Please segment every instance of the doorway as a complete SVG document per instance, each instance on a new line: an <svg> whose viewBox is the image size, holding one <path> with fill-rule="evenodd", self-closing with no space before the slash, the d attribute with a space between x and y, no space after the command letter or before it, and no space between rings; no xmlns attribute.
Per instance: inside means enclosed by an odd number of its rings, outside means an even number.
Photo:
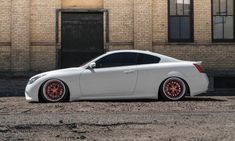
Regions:
<svg viewBox="0 0 235 141"><path fill-rule="evenodd" d="M104 53L105 52L104 45L104 13L102 12L62 12L61 15L61 50L61 57L60 64L61 68L76 67L77 67L93 58L98 56Z"/></svg>

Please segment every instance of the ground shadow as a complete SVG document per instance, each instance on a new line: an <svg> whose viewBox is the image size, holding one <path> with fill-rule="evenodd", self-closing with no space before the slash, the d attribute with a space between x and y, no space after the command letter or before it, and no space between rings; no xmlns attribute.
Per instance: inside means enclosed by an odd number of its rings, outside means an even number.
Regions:
<svg viewBox="0 0 235 141"><path fill-rule="evenodd" d="M140 103L144 103L159 102L176 102L174 101L165 101L161 99L129 99L127 100L82 100L72 101L75 102L97 102L114 103L136 103L136 102ZM179 100L179 102L182 101L204 101L219 102L228 101L225 99L218 98L211 96L209 97L204 95L204 96L187 97L181 100ZM0 94L0 101L1 103L1 98L8 98L6 97L10 98L13 97L24 98L24 96L18 96L20 95L15 96L9 95L11 96L1 96ZM223 96L225 96L224 94ZM235 99L235 96L234 97Z"/></svg>
<svg viewBox="0 0 235 141"><path fill-rule="evenodd" d="M211 97L216 96L235 96L235 90L218 90L214 91L211 91L207 93L201 94L198 96L213 96Z"/></svg>
<svg viewBox="0 0 235 141"><path fill-rule="evenodd" d="M180 101L210 101L221 102L226 101L228 100L216 98L206 97L192 97L194 98L190 97L187 97L182 100Z"/></svg>
<svg viewBox="0 0 235 141"><path fill-rule="evenodd" d="M159 99L160 100L148 99L133 99L131 100L86 100L74 101L77 102L98 102L113 103L137 103L135 102L141 103L145 103L160 102L175 102L177 101L166 101ZM183 99L178 101L176 102L186 101L194 101L192 102L199 101L205 101L209 102L207 101L214 102L223 102L228 100L216 98L202 97L196 97L190 98L192 97L187 97Z"/></svg>

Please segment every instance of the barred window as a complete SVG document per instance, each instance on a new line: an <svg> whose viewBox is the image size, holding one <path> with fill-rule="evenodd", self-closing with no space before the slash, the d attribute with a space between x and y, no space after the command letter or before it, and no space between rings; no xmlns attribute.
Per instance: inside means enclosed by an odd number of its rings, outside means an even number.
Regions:
<svg viewBox="0 0 235 141"><path fill-rule="evenodd" d="M213 0L213 21L213 31L212 29L213 35L213 41L233 41L234 39L234 0Z"/></svg>
<svg viewBox="0 0 235 141"><path fill-rule="evenodd" d="M193 5L192 0L169 0L168 3L168 10L169 8L168 17L169 21L168 26L169 30L168 37L170 42L193 42Z"/></svg>

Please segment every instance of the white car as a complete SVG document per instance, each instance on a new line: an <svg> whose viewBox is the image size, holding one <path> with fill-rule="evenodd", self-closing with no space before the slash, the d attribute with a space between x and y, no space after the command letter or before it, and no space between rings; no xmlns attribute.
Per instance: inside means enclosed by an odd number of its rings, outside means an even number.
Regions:
<svg viewBox="0 0 235 141"><path fill-rule="evenodd" d="M81 100L90 100L131 99L156 99L161 98L165 100L179 100L186 96L194 96L203 93L207 91L209 82L207 76L203 71L201 67L201 62L196 62L184 61L148 51L130 50L122 50L120 51L114 51L108 52L100 56L80 67L69 68L42 73L32 77L27 84L25 91L26 100L30 102L57 102Z"/></svg>

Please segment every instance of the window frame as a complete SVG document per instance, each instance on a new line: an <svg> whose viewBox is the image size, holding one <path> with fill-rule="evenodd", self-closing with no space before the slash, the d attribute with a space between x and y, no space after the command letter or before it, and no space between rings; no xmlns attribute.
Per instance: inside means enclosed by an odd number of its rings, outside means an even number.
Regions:
<svg viewBox="0 0 235 141"><path fill-rule="evenodd" d="M168 0L168 42L187 42L185 43L190 42L188 43L193 42L194 42L194 4L193 0L190 0L190 14L188 15L171 15L170 10L171 4L171 0ZM190 19L190 29L191 33L190 36L192 36L188 39L172 39L171 36L170 20L170 19L172 17L189 17ZM183 1L184 3L184 0ZM183 7L184 9L184 6Z"/></svg>
<svg viewBox="0 0 235 141"><path fill-rule="evenodd" d="M123 67L134 66L138 65L137 64L138 53L128 52L118 52L120 53L115 53L109 54L105 56L103 56L103 57L98 59L98 60L95 61L95 62L97 66L97 62L100 60L112 55L122 54L127 53L136 54L135 61L135 65L126 65L118 66L104 67L100 67L96 66L95 69L99 69L110 68Z"/></svg>
<svg viewBox="0 0 235 141"><path fill-rule="evenodd" d="M211 0L211 31L212 35L211 33L212 42L235 42L235 1L233 1L233 39L223 39L225 38L221 39L214 39L214 16L224 17L227 16L231 16L226 13L226 15L214 15L214 0ZM223 38L224 36L224 28L223 30ZM219 2L219 6L220 8L220 4ZM227 9L227 6L226 7ZM224 27L224 24L223 25Z"/></svg>
<svg viewBox="0 0 235 141"><path fill-rule="evenodd" d="M105 58L106 57L110 56L111 55L125 53L129 53L137 55L136 56L135 61L135 65L129 65L123 66L119 66L105 67L100 67L96 66L95 69L104 69L109 68L122 67L137 66L145 65L158 64L161 62L161 58L160 57L149 54L134 52L121 52L117 53L109 54L105 56L103 56L103 57L98 59L98 60L93 61L97 64L98 61ZM152 57L156 57L158 59L158 63L153 63L143 64L139 64L139 55L147 55Z"/></svg>

